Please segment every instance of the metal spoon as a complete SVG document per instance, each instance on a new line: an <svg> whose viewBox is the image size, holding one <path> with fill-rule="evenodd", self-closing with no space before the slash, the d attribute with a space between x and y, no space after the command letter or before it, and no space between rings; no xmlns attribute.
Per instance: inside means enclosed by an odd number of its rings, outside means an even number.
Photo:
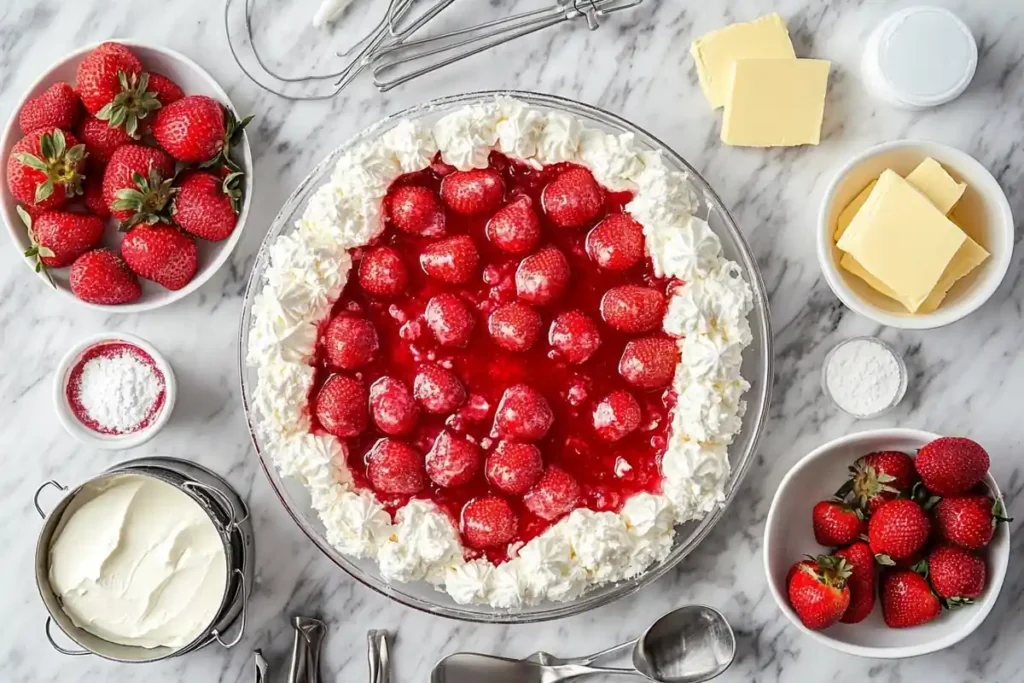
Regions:
<svg viewBox="0 0 1024 683"><path fill-rule="evenodd" d="M540 651L524 661L470 653L458 653L442 659L432 672L431 683L476 683L484 679L490 683L553 683L588 674L621 674L640 675L656 683L699 683L713 679L725 671L731 664L735 655L736 644L733 632L723 615L712 607L691 605L679 608L661 617L637 639L585 657L564 660ZM591 666L596 661L624 651L632 647L632 668L608 668Z"/></svg>

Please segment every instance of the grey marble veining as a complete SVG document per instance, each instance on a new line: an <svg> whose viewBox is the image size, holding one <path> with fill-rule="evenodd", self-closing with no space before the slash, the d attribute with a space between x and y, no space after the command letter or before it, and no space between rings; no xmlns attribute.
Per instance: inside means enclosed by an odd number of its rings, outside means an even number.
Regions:
<svg viewBox="0 0 1024 683"><path fill-rule="evenodd" d="M936 331L906 332L880 328L843 308L821 279L814 253L814 227L819 200L834 169L851 154L879 141L910 137L933 138L971 152L997 175L1019 220L1024 214L1024 9L1017 0L928 0L955 9L973 28L983 54L976 80L962 99L934 111L910 114L877 104L867 97L857 70L860 46L875 23L906 0L805 0L689 2L651 0L591 35L577 26L554 29L453 67L381 96L364 79L338 97L321 103L292 103L267 94L243 77L230 59L223 35L220 1L189 0L148 4L94 0L8 0L0 4L0 114L7 116L22 93L48 64L82 43L118 36L155 41L188 54L214 74L240 110L258 116L251 130L258 189L247 230L229 264L196 294L162 311L126 317L99 315L45 292L4 237L0 253L0 464L0 644L0 680L9 683L61 681L138 683L250 681L252 648L263 647L280 677L290 643L287 614L319 612L330 624L324 652L325 681L358 681L366 676L364 633L370 627L396 630L396 681L422 681L440 655L464 649L522 656L541 647L567 656L595 650L633 636L670 605L699 600L720 607L737 627L739 659L722 681L978 681L1006 683L1023 680L1022 536L1017 522L1010 571L999 604L976 634L943 653L891 664L848 657L816 645L787 624L767 592L761 564L761 535L770 497L792 462L823 441L861 427L903 425L974 436L988 447L1012 512L1022 519L1020 398L1024 383L1021 252L1015 254L1008 277L989 304L963 322ZM572 619L532 626L478 626L437 619L399 606L348 579L305 539L276 500L251 451L237 386L237 325L246 278L263 235L279 206L325 152L385 114L437 95L501 87L539 90L584 100L629 118L670 144L698 167L729 206L752 246L771 294L777 361L771 421L744 488L713 534L677 570L629 599ZM252 504L260 561L248 633L230 653L213 648L191 656L141 668L59 656L48 648L42 632L44 613L33 586L32 559L38 522L29 500L38 482L54 477L72 484L119 460L144 453L192 458L225 474ZM834 60L823 142L818 148L766 151L727 148L717 141L718 122L701 97L687 47L694 36L732 21L749 19L775 9L786 17L800 55ZM61 354L77 339L108 328L140 334L163 350L177 371L181 395L169 428L138 453L110 453L81 447L58 427L51 404L51 375ZM836 413L820 393L817 376L826 350L842 338L877 333L904 352L912 375L907 400L891 415L862 425ZM330 69L348 38L315 32L308 24L318 0L256 0L257 39L271 57L295 68ZM449 23L537 6L544 0L461 3L449 10Z"/></svg>

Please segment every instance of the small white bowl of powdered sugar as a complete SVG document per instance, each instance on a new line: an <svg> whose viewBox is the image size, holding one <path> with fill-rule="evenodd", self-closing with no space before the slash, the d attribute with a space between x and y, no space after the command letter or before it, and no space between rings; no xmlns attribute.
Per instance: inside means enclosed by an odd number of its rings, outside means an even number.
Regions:
<svg viewBox="0 0 1024 683"><path fill-rule="evenodd" d="M121 450L136 447L153 438L167 422L172 412L176 396L176 382L171 366L151 344L136 336L120 333L104 333L84 339L68 351L58 367L54 385L54 397L57 415L64 429L84 443L104 449Z"/></svg>
<svg viewBox="0 0 1024 683"><path fill-rule="evenodd" d="M906 367L900 355L889 345L875 337L858 337L843 341L835 346L826 356L822 372L822 387L825 394L838 408L859 419L868 419L877 417L898 405L905 395L908 379Z"/></svg>

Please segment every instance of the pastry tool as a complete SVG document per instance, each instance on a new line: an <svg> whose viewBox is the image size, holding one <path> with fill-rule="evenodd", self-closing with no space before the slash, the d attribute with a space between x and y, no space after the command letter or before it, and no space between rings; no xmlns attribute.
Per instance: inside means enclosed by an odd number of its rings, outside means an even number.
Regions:
<svg viewBox="0 0 1024 683"><path fill-rule="evenodd" d="M294 634L291 661L288 676L288 683L320 683L320 649L326 630L325 624L321 621L311 617L297 616L292 619Z"/></svg>
<svg viewBox="0 0 1024 683"><path fill-rule="evenodd" d="M551 683L591 674L611 675L615 674L638 675L657 683L698 683L716 678L730 666L735 655L736 645L733 632L722 613L708 606L692 605L679 608L661 617L638 638L591 655L579 658L562 659L541 651L522 661L471 653L457 653L441 660L432 672L431 683L469 683L485 680L489 683ZM594 662L620 654L632 648L632 666L627 668L593 667Z"/></svg>
<svg viewBox="0 0 1024 683"><path fill-rule="evenodd" d="M367 634L368 658L370 677L370 683L390 683L390 654L388 640L388 632L381 630L370 630Z"/></svg>

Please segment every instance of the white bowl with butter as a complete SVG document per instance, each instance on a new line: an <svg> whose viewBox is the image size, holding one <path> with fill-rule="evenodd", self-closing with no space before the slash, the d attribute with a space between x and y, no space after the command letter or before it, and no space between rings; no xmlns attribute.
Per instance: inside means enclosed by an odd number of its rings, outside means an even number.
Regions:
<svg viewBox="0 0 1024 683"><path fill-rule="evenodd" d="M850 309L883 325L905 329L932 329L953 323L978 309L990 298L1004 278L1012 256L1014 233L1012 212L1002 188L988 170L968 154L937 142L912 140L885 143L869 149L849 161L837 173L827 189L819 213L817 240L818 260L830 288ZM894 224L912 226L929 225L926 241L914 240L914 230L896 237L890 232ZM855 245L836 237L845 226L857 231ZM899 292L872 276L871 272L890 275ZM870 216L862 216L861 205L868 205ZM866 262L863 266L847 249L852 250ZM878 225L855 225L874 222Z"/></svg>

